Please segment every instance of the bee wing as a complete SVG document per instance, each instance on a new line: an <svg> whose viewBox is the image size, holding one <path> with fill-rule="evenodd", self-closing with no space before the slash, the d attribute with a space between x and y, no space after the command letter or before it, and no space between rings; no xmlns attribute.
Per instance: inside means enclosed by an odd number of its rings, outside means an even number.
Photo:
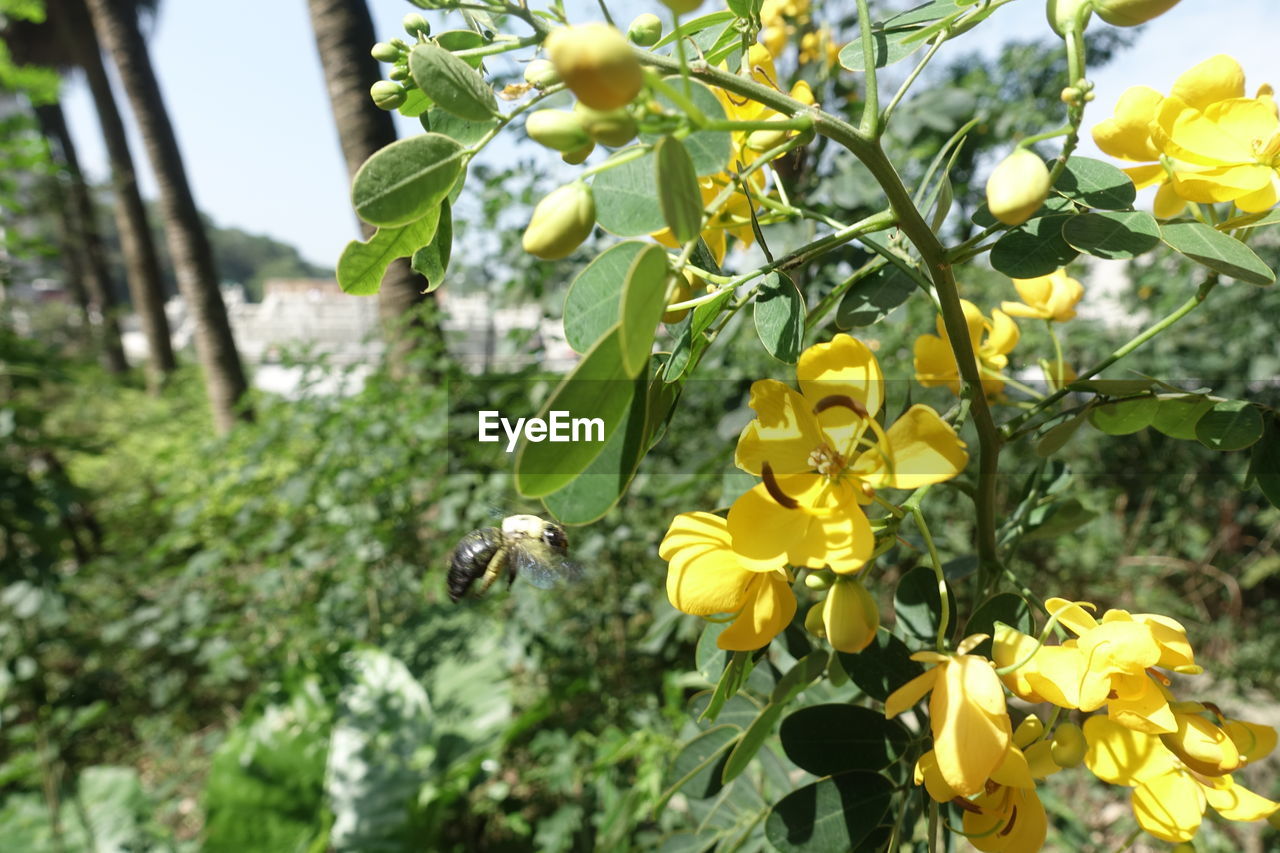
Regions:
<svg viewBox="0 0 1280 853"><path fill-rule="evenodd" d="M510 558L516 574L536 587L543 589L550 589L563 582L577 582L583 577L583 569L579 564L563 556L547 552L547 549L536 549L523 544L517 544L511 548Z"/></svg>

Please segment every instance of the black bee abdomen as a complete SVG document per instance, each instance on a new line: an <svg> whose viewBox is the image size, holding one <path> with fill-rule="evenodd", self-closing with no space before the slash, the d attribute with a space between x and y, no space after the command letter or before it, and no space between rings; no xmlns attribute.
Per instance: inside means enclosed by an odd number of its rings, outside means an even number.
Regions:
<svg viewBox="0 0 1280 853"><path fill-rule="evenodd" d="M503 542L502 532L497 528L491 527L473 531L465 535L459 542L452 553L447 578L448 594L455 603L465 596L474 582L483 575Z"/></svg>

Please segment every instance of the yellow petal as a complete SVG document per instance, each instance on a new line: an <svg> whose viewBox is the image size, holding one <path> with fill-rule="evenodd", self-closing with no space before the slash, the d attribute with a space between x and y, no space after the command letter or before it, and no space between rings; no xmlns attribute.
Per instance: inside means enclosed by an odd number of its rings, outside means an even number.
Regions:
<svg viewBox="0 0 1280 853"><path fill-rule="evenodd" d="M1140 190L1162 182L1166 179L1167 173L1162 163L1156 163L1122 169L1133 182L1136 188Z"/></svg>
<svg viewBox="0 0 1280 853"><path fill-rule="evenodd" d="M986 345L981 349L985 352L990 351L999 354L1007 354L1015 347L1019 339L1020 334L1017 324L1007 315L997 309L992 312L992 322L990 334Z"/></svg>
<svg viewBox="0 0 1280 853"><path fill-rule="evenodd" d="M1269 179L1268 183L1256 190L1237 197L1234 201L1243 212L1250 213L1263 212L1275 206L1280 197L1280 177L1273 174Z"/></svg>
<svg viewBox="0 0 1280 853"><path fill-rule="evenodd" d="M757 415L744 429L739 439L735 455L735 465L759 477L764 463L768 462L775 474L784 475L813 470L810 454L824 442L825 438L812 411L812 404L785 384L771 379L753 382L748 403Z"/></svg>
<svg viewBox="0 0 1280 853"><path fill-rule="evenodd" d="M939 768L947 784L965 796L976 794L1003 760L1011 742L1011 725L1006 711L1002 686L989 661L970 655L960 655L942 667L944 672L932 695L930 706L930 718Z"/></svg>
<svg viewBox="0 0 1280 853"><path fill-rule="evenodd" d="M991 780L1001 785L1017 788L1034 788L1034 780L1031 773L1027 757L1015 746L1011 746L1006 753L1004 759L991 776Z"/></svg>
<svg viewBox="0 0 1280 853"><path fill-rule="evenodd" d="M1053 597L1045 602L1046 608L1051 615L1057 615L1059 623L1070 630L1078 636L1096 627L1098 623L1094 617L1088 613L1083 605L1087 603L1069 601L1061 598Z"/></svg>
<svg viewBox="0 0 1280 853"><path fill-rule="evenodd" d="M1203 110L1214 102L1234 98L1242 98L1245 93L1245 74L1239 63L1231 57L1219 54L1196 65L1178 77L1171 90L1171 95L1177 97L1192 107Z"/></svg>
<svg viewBox="0 0 1280 853"><path fill-rule="evenodd" d="M945 385L958 395L960 388L958 365L947 341L939 336L925 334L917 338L914 344L914 368L917 381L926 387Z"/></svg>
<svg viewBox="0 0 1280 853"><path fill-rule="evenodd" d="M723 649L737 651L748 651L760 648L767 644L790 623L796 612L797 604L794 594L782 573L754 573L748 585L746 600L742 611L730 626L718 636L717 645Z"/></svg>
<svg viewBox="0 0 1280 853"><path fill-rule="evenodd" d="M1170 97L1163 101L1152 128L1153 139L1166 155L1193 164L1212 167L1228 164L1253 162L1253 153L1248 140L1234 137L1223 128L1200 111L1192 108L1176 97Z"/></svg>
<svg viewBox="0 0 1280 853"><path fill-rule="evenodd" d="M1148 126L1154 118L1163 96L1155 90L1141 85L1126 89L1117 103L1114 117L1098 124L1093 130L1093 138L1099 149L1112 156L1140 162L1159 159L1159 152L1152 143Z"/></svg>
<svg viewBox="0 0 1280 853"><path fill-rule="evenodd" d="M874 488L889 488L911 490L950 479L960 473L968 463L966 446L953 429L931 408L917 403L904 413L886 432L884 440L858 458L852 467L853 472L862 478Z"/></svg>
<svg viewBox="0 0 1280 853"><path fill-rule="evenodd" d="M797 380L802 393L811 406L830 396L846 396L860 403L870 416L875 416L883 404L884 392L884 379L879 363L870 349L860 341L846 334L838 334L829 342L810 347L801 354L796 367Z"/></svg>
<svg viewBox="0 0 1280 853"><path fill-rule="evenodd" d="M1107 673L1141 673L1148 667L1154 666L1160 658L1161 651L1153 636L1150 628L1143 624L1132 622L1105 622L1096 628L1081 635L1078 644L1081 651L1085 656L1091 671Z"/></svg>
<svg viewBox="0 0 1280 853"><path fill-rule="evenodd" d="M1179 216L1186 208L1186 200L1179 196L1172 182L1165 182L1160 185L1153 202L1153 214L1160 219L1170 219Z"/></svg>
<svg viewBox="0 0 1280 853"><path fill-rule="evenodd" d="M1242 763L1239 751L1226 732L1197 713L1175 713L1176 731L1161 734L1161 742L1193 771L1209 776L1222 776L1238 768Z"/></svg>
<svg viewBox="0 0 1280 853"><path fill-rule="evenodd" d="M805 539L813 516L803 508L788 509L777 502L763 483L749 490L737 499L728 511L727 526L733 549L737 553L744 568L753 568L757 570L771 570L785 565L791 547Z"/></svg>
<svg viewBox="0 0 1280 853"><path fill-rule="evenodd" d="M1139 825L1147 832L1167 841L1176 843L1189 840L1194 837L1201 823L1205 807L1205 794L1201 787L1181 772L1170 772L1153 778L1135 788L1132 797L1132 806Z"/></svg>
<svg viewBox="0 0 1280 853"><path fill-rule="evenodd" d="M1274 727L1235 720L1227 720L1223 728L1235 744L1241 755L1248 761L1254 761L1271 753L1277 745L1277 733Z"/></svg>
<svg viewBox="0 0 1280 853"><path fill-rule="evenodd" d="M1209 804L1221 815L1228 820L1244 822L1258 820L1268 817L1280 808L1279 804L1231 782L1230 777L1225 777L1228 784L1223 787L1204 787L1204 794Z"/></svg>
<svg viewBox="0 0 1280 853"><path fill-rule="evenodd" d="M1045 739L1032 744L1027 748L1025 753L1032 776L1037 779L1044 778L1057 772L1061 769L1054 760L1052 756L1052 744Z"/></svg>
<svg viewBox="0 0 1280 853"><path fill-rule="evenodd" d="M743 605L751 573L742 569L730 546L724 518L707 513L685 513L675 518L659 549L660 556L670 561L667 579L667 592L671 604L680 611L701 616L737 612Z"/></svg>
<svg viewBox="0 0 1280 853"><path fill-rule="evenodd" d="M915 705L934 688L938 680L940 667L933 667L904 684L888 696L885 701L885 719L891 719Z"/></svg>
<svg viewBox="0 0 1280 853"><path fill-rule="evenodd" d="M1195 665L1194 653L1186 635L1186 628L1172 618L1157 614L1147 614L1142 613L1133 615L1135 620L1148 626L1154 638L1161 649L1161 656L1157 663L1159 667L1170 669Z"/></svg>
<svg viewBox="0 0 1280 853"><path fill-rule="evenodd" d="M914 780L917 785L923 783L930 797L938 802L949 802L959 794L948 786L942 776L937 764L935 753L931 750L926 752L918 759L914 773Z"/></svg>
<svg viewBox="0 0 1280 853"><path fill-rule="evenodd" d="M1083 728L1088 748L1085 758L1085 765L1099 778L1112 784L1133 786L1143 781L1175 770L1178 766L1176 759L1156 737L1132 730L1106 717L1094 715L1085 720Z"/></svg>
<svg viewBox="0 0 1280 853"><path fill-rule="evenodd" d="M839 510L816 516L803 539L793 543L788 552L788 560L792 565L816 568L829 567L838 574L849 574L862 570L874 551L874 534L864 512L854 500L846 499L841 504Z"/></svg>
<svg viewBox="0 0 1280 853"><path fill-rule="evenodd" d="M1133 678L1133 683L1143 684L1142 692L1132 693L1127 690L1124 697L1111 700L1107 705L1109 718L1131 729L1151 735L1156 735L1176 730L1176 720L1164 694L1149 676L1141 675ZM1125 680L1120 677L1114 677L1113 684Z"/></svg>

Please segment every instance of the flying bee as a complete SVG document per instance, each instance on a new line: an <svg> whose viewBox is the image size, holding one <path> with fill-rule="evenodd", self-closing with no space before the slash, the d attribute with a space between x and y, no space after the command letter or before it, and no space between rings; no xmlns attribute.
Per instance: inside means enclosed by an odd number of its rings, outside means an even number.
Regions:
<svg viewBox="0 0 1280 853"><path fill-rule="evenodd" d="M518 575L523 576L536 587L548 589L563 581L577 581L581 575L581 567L568 558L568 538L562 525L532 515L512 515L503 519L500 527L488 527L469 532L459 542L452 553L447 579L449 597L455 602L468 595L480 597L505 573L510 587Z"/></svg>

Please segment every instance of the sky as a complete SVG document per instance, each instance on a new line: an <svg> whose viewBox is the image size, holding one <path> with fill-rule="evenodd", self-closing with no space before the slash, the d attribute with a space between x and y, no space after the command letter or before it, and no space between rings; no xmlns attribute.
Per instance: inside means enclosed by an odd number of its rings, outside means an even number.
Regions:
<svg viewBox="0 0 1280 853"><path fill-rule="evenodd" d="M297 247L306 259L330 267L357 230L348 195L347 181L304 0L162 0L148 40L198 205L220 225L268 235ZM1130 85L1145 84L1165 92L1181 71L1219 52L1234 55L1246 70L1249 95L1263 81L1280 84L1276 0L1186 0L1145 28L1133 48L1093 75L1097 95L1086 116L1086 128L1110 115L1121 92ZM1048 35L1043 0L1020 0L998 10L987 23L945 47L938 59L945 61L947 51L995 50L1002 41ZM93 180L106 180L109 171L92 104L82 83L75 79L65 92L65 108L86 171ZM405 0L367 0L379 39L402 36L401 17L416 8ZM136 134L131 138L144 195L154 197L156 189ZM611 5L630 14L659 10L658 3L619 3ZM570 3L570 11L581 10L580 21L600 17L594 4ZM416 121L401 120L401 136L422 131ZM1100 156L1087 138L1079 153ZM1224 25L1225 8L1230 7L1229 27Z"/></svg>

